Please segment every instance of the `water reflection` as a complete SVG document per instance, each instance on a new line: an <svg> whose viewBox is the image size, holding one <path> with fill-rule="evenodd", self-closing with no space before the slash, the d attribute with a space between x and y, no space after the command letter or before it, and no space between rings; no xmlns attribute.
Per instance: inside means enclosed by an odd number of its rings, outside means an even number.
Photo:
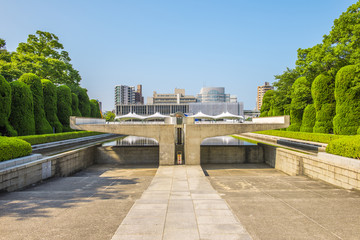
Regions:
<svg viewBox="0 0 360 240"><path fill-rule="evenodd" d="M229 145L233 146L242 145L255 145L255 144L247 142L243 140L237 139L233 137L229 136L220 136L218 137L214 137L205 139L201 144L202 145Z"/></svg>
<svg viewBox="0 0 360 240"><path fill-rule="evenodd" d="M103 146L157 146L158 144L158 143L155 139L151 138L142 137L132 136L127 136L127 137L115 140L115 141L108 142L103 144Z"/></svg>
<svg viewBox="0 0 360 240"><path fill-rule="evenodd" d="M132 136L126 136L128 137L118 139L114 141L108 142L103 144L103 146L158 146L158 142L155 139L151 138ZM202 145L228 145L232 146L243 145L255 145L255 144L247 142L243 140L238 139L228 136L222 136L218 137L214 137L205 139L201 144Z"/></svg>

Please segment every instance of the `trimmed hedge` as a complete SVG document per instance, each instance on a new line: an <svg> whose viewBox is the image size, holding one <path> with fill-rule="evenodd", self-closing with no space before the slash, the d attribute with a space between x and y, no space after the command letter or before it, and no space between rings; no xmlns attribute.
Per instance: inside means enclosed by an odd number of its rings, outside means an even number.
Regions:
<svg viewBox="0 0 360 240"><path fill-rule="evenodd" d="M42 86L40 78L36 75L31 73L25 73L20 77L18 81L23 82L29 86L33 96L34 117L35 121L35 130L37 134L41 134L52 133L52 128L46 118L44 108L44 103Z"/></svg>
<svg viewBox="0 0 360 240"><path fill-rule="evenodd" d="M336 75L335 86L336 113L336 114L333 120L335 134L352 135L357 134L357 131L360 125L360 79L359 81L360 74L360 65L349 65L340 69Z"/></svg>
<svg viewBox="0 0 360 240"><path fill-rule="evenodd" d="M99 104L97 100L93 99L90 100L91 108L91 117L96 118L101 118L101 116Z"/></svg>
<svg viewBox="0 0 360 240"><path fill-rule="evenodd" d="M313 132L313 128L315 124L316 118L316 111L314 105L315 104L310 104L308 105L307 105L304 111L301 128L300 127L300 132Z"/></svg>
<svg viewBox="0 0 360 240"><path fill-rule="evenodd" d="M329 143L326 149L326 152L346 157L360 159L360 136L348 136L340 139L334 140Z"/></svg>
<svg viewBox="0 0 360 240"><path fill-rule="evenodd" d="M1 105L0 112L0 135L13 136L17 136L17 132L13 128L8 121L11 111L11 87L10 85L1 74L0 77L0 107Z"/></svg>
<svg viewBox="0 0 360 240"><path fill-rule="evenodd" d="M322 74L318 75L312 84L311 92L314 104L316 111L316 121L312 132L321 133L333 133L333 123L332 121L335 115L335 102L334 93L335 83L334 79L329 76Z"/></svg>
<svg viewBox="0 0 360 240"><path fill-rule="evenodd" d="M12 97L11 112L9 120L11 124L17 132L19 136L26 135L31 135L35 134L35 124L33 108L33 99L31 91L29 86L22 82L14 81L10 83L12 91Z"/></svg>
<svg viewBox="0 0 360 240"><path fill-rule="evenodd" d="M72 106L72 100L71 91L69 87L65 85L62 85L57 87L57 114L58 118L63 126L63 131L69 131L71 130L69 125L70 123L70 117L72 113L71 104Z"/></svg>
<svg viewBox="0 0 360 240"><path fill-rule="evenodd" d="M89 131L80 131L76 132L70 132L53 134L35 135L19 137L18 138L23 140L31 144L32 145L45 143L70 139L95 135L104 134L102 133L95 132Z"/></svg>
<svg viewBox="0 0 360 240"><path fill-rule="evenodd" d="M72 116L82 117L80 116L82 116L80 111L79 110L79 100L76 94L75 93L71 93L72 97Z"/></svg>
<svg viewBox="0 0 360 240"><path fill-rule="evenodd" d="M292 86L290 110L290 118L291 124L288 128L287 130L290 131L299 131L302 123L303 113L306 106L311 103L312 99L311 94L310 84L308 80L304 77L301 77L296 80Z"/></svg>
<svg viewBox="0 0 360 240"><path fill-rule="evenodd" d="M41 81L43 90L44 100L44 108L47 120L54 129L55 127L55 132L58 133L62 132L62 125L59 120L57 116L57 96L56 87L51 81L46 79L42 79Z"/></svg>
<svg viewBox="0 0 360 240"><path fill-rule="evenodd" d="M78 86L70 86L72 92L76 94L79 100L79 105L78 107L82 116L85 117L90 117L91 115L91 111L90 102L89 98L87 94L87 90Z"/></svg>
<svg viewBox="0 0 360 240"><path fill-rule="evenodd" d="M340 135L329 134L317 133L313 133L293 132L289 131L271 130L268 130L264 131L259 131L254 133L269 135L277 136L282 137L298 139L302 140L309 141L324 143L329 143L333 140L337 139L341 139L348 136Z"/></svg>
<svg viewBox="0 0 360 240"><path fill-rule="evenodd" d="M3 161L12 159L29 155L32 151L31 145L25 141L22 140L14 137L0 137L0 162Z"/></svg>

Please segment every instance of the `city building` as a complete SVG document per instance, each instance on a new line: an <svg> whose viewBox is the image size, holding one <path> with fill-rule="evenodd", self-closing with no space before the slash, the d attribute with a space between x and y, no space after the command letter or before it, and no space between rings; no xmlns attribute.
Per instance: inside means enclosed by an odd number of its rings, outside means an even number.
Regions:
<svg viewBox="0 0 360 240"><path fill-rule="evenodd" d="M196 95L197 101L198 102L205 103L224 102L237 102L237 97L234 95L230 96L230 94L225 94L225 88L223 87L203 87L202 89L201 87L200 93Z"/></svg>
<svg viewBox="0 0 360 240"><path fill-rule="evenodd" d="M269 90L273 90L275 88L268 83L270 82L265 82L265 85L261 86L258 86L257 89L257 95L256 110L260 110L262 105L263 99L264 94Z"/></svg>
<svg viewBox="0 0 360 240"><path fill-rule="evenodd" d="M201 112L205 114L213 116L218 115L222 113L228 112L235 115L239 115L243 116L244 114L243 103L241 102L237 102L233 103L229 102L214 102L210 103L209 102L205 103L190 103L189 106L189 112L187 112L190 116L199 112Z"/></svg>
<svg viewBox="0 0 360 240"><path fill-rule="evenodd" d="M143 101L142 90L142 85L138 85L137 87L137 91L135 91L135 86L118 85L116 86L115 87L115 106L123 104L143 104L144 100Z"/></svg>
<svg viewBox="0 0 360 240"><path fill-rule="evenodd" d="M127 114L131 112L131 113L135 113L139 115L145 115L145 116L154 114L158 112L165 115L169 115L178 112L188 113L189 111L189 104L159 104L153 105L155 104L137 105L133 104L131 105L116 105L116 115L119 116Z"/></svg>
<svg viewBox="0 0 360 240"><path fill-rule="evenodd" d="M185 95L185 89L178 89L176 87L174 93L171 93L159 94L155 91L153 92L153 96L148 98L147 104L168 104L166 105L173 104L183 104L187 103L196 102L196 98L193 96L189 95Z"/></svg>

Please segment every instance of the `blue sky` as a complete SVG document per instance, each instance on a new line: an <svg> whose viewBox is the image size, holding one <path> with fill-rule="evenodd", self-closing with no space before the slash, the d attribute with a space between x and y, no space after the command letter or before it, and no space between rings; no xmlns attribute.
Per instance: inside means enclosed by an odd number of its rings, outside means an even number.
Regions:
<svg viewBox="0 0 360 240"><path fill-rule="evenodd" d="M81 86L87 88L90 98L98 99L103 102L103 110L112 110L114 106L114 85L132 85L142 84L145 98L152 95L153 90L159 93L173 92L175 88L184 88L187 94L196 95L203 86L225 87L226 92L238 96L238 100L244 102L245 109L254 109L256 101L256 87L267 81L272 83L275 75L280 74L288 67L294 67L298 48L308 48L322 41L322 36L330 31L333 21L357 0L304 0L300 1L278 0L260 0L256 1L242 0L192 0L187 1L131 0L104 1L66 0L59 1L51 0L1 0L0 37L6 40L8 51L15 51L19 43L26 41L28 34L33 34L38 30L51 32L57 35L72 59L72 63L82 76Z"/></svg>

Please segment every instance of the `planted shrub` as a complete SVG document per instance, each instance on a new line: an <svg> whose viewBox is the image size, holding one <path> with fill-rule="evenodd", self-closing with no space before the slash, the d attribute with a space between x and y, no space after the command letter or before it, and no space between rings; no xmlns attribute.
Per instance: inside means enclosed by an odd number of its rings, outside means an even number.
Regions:
<svg viewBox="0 0 360 240"><path fill-rule="evenodd" d="M52 132L52 128L46 118L44 109L44 105L43 92L40 78L34 74L30 73L24 73L19 79L20 82L23 82L29 86L33 96L34 117L35 119L35 130L37 134L53 133Z"/></svg>
<svg viewBox="0 0 360 240"><path fill-rule="evenodd" d="M57 87L57 114L58 118L63 126L63 131L69 131L71 130L69 125L70 123L70 117L72 113L71 107L72 101L71 91L69 87L65 85L62 85Z"/></svg>
<svg viewBox="0 0 360 240"><path fill-rule="evenodd" d="M13 128L8 121L11 111L11 87L10 85L1 74L0 77L0 127L0 135L12 136L16 136L17 134L16 130L13 129Z"/></svg>
<svg viewBox="0 0 360 240"><path fill-rule="evenodd" d="M90 102L89 98L87 94L87 90L78 86L71 86L71 91L76 94L79 100L79 105L78 107L82 116L85 117L90 117L91 115L91 111Z"/></svg>
<svg viewBox="0 0 360 240"><path fill-rule="evenodd" d="M312 132L325 133L333 133L333 119L335 115L335 100L334 95L335 81L329 76L322 74L313 80L311 91L314 104L316 111L316 119L314 127Z"/></svg>
<svg viewBox="0 0 360 240"><path fill-rule="evenodd" d="M339 70L336 76L335 83L336 114L333 121L334 129L334 134L351 135L357 134L357 131L360 125L360 65L350 65L344 67Z"/></svg>
<svg viewBox="0 0 360 240"><path fill-rule="evenodd" d="M360 136L356 135L357 136L351 136L343 137L343 138L331 141L326 148L326 152L346 157L360 159Z"/></svg>
<svg viewBox="0 0 360 240"><path fill-rule="evenodd" d="M46 117L52 128L54 128L56 133L58 133L62 132L62 125L59 120L57 116L57 96L56 87L51 81L46 79L42 79L41 81L43 90L44 100L44 108Z"/></svg>
<svg viewBox="0 0 360 240"><path fill-rule="evenodd" d="M308 105L307 105L304 111L301 128L300 129L301 132L313 132L313 128L315 124L316 118L316 111L314 105L315 104L310 104Z"/></svg>
<svg viewBox="0 0 360 240"><path fill-rule="evenodd" d="M0 162L3 161L20 157L26 156L30 154L31 154L32 150L31 145L25 141L23 140L12 137L0 137Z"/></svg>
<svg viewBox="0 0 360 240"><path fill-rule="evenodd" d="M98 101L94 99L92 99L90 100L91 108L91 117L97 118L101 118L101 115Z"/></svg>
<svg viewBox="0 0 360 240"><path fill-rule="evenodd" d="M291 97L290 112L290 118L291 124L288 128L288 131L299 131L302 123L302 119L304 110L307 105L310 104L312 100L311 95L310 84L308 80L304 77L299 77L294 83L292 87Z"/></svg>
<svg viewBox="0 0 360 240"><path fill-rule="evenodd" d="M103 134L103 133L88 131L78 131L74 132L66 132L54 134L33 135L29 136L17 137L31 144L32 145L45 143L70 139L82 137L84 137L96 135Z"/></svg>
<svg viewBox="0 0 360 240"><path fill-rule="evenodd" d="M78 107L79 105L79 101L77 95L74 93L70 94L72 95L72 116L82 117L80 116L82 116L80 112Z"/></svg>
<svg viewBox="0 0 360 240"><path fill-rule="evenodd" d="M11 124L17 132L19 136L24 135L31 135L35 134L35 124L33 108L33 97L29 86L22 82L14 81L10 83L12 91L12 96L11 113L9 119Z"/></svg>

